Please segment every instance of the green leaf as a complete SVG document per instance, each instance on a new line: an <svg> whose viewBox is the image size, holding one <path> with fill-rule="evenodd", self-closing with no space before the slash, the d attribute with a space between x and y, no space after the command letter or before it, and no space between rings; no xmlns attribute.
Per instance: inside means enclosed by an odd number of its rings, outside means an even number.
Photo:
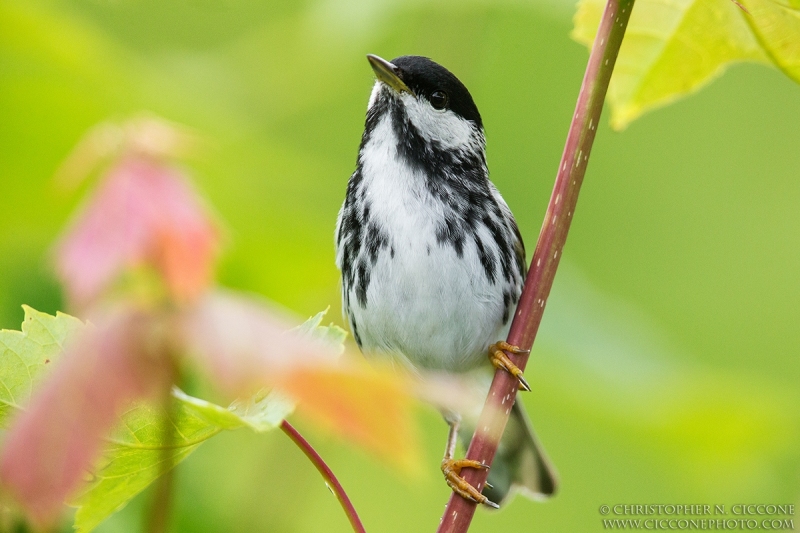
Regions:
<svg viewBox="0 0 800 533"><path fill-rule="evenodd" d="M173 389L173 404L171 413L158 406L139 404L120 416L121 422L110 439L110 445L97 465L93 477L83 492L71 500L69 504L77 507L74 526L78 532L86 533L91 531L110 515L121 509L136 495L191 454L202 442L224 430L231 430L246 426L258 432L274 429L293 411L295 405L276 393L260 394L250 400L234 402L228 409L204 400L190 396L177 389Z"/></svg>
<svg viewBox="0 0 800 533"><path fill-rule="evenodd" d="M292 329L302 334L306 334L313 335L315 331L320 325L323 318L328 311L329 307L324 310L319 312L308 319L303 323Z"/></svg>
<svg viewBox="0 0 800 533"><path fill-rule="evenodd" d="M36 385L59 358L63 350L64 343L68 337L83 325L79 320L71 316L59 313L54 317L35 310L27 306L23 306L25 317L20 331L0 330L0 427L6 427L10 416L17 409L24 408L29 402L32 391Z"/></svg>
<svg viewBox="0 0 800 533"><path fill-rule="evenodd" d="M730 0L637 0L623 42L608 91L608 98L611 108L611 127L619 131L646 111L666 104L682 96L695 91L723 73L730 63L742 61L769 63L770 59L746 21L749 15ZM604 0L580 0L574 22L573 39L591 48L605 4ZM757 20L764 24L770 23L759 13ZM754 4L762 2L772 4L771 0L752 0ZM790 40L796 48L798 32ZM773 38L781 38L777 29Z"/></svg>
<svg viewBox="0 0 800 533"><path fill-rule="evenodd" d="M328 311L329 307L324 310L311 317L302 324L293 329L300 333L307 334L313 338L320 340L327 344L338 349L343 352L344 348L344 342L347 336L347 332L343 329L333 324L326 326L321 326L322 319Z"/></svg>
<svg viewBox="0 0 800 533"><path fill-rule="evenodd" d="M120 416L121 423L110 438L111 443L96 466L91 480L82 493L70 500L69 505L76 506L74 528L80 532L89 532L109 516L122 508L137 494L184 459L204 441L223 430L198 416L189 406L177 400L170 414L160 407L139 404Z"/></svg>
<svg viewBox="0 0 800 533"><path fill-rule="evenodd" d="M742 0L742 4L748 9L750 15L745 18L760 42L775 65L790 77L800 83L800 0L779 1L769 0Z"/></svg>
<svg viewBox="0 0 800 533"><path fill-rule="evenodd" d="M262 392L245 401L237 401L230 405L231 411L250 428L257 432L264 432L278 427L287 416L294 410L295 403L275 390L268 393Z"/></svg>
<svg viewBox="0 0 800 533"><path fill-rule="evenodd" d="M173 388L172 394L175 399L188 409L195 415L204 421L209 425L228 430L238 429L244 425L243 420L229 409L207 401L187 395L178 388Z"/></svg>
<svg viewBox="0 0 800 533"><path fill-rule="evenodd" d="M232 403L227 409L207 401L189 396L176 388L173 392L173 396L193 411L198 416L211 424L223 429L231 430L246 426L257 432L264 432L278 427L281 423L294 409L294 402L274 391L262 391L247 400L238 400Z"/></svg>

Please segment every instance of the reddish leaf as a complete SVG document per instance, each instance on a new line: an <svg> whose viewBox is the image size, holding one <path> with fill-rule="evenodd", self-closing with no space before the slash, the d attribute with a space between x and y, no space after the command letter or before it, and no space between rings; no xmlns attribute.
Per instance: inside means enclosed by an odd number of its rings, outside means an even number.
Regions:
<svg viewBox="0 0 800 533"><path fill-rule="evenodd" d="M412 408L414 404L409 381L388 369L375 369L360 364L344 367L314 367L294 369L282 376L277 386L296 401L298 413L307 415L318 423L347 440L355 442L370 449L406 471L417 470L418 446Z"/></svg>
<svg viewBox="0 0 800 533"><path fill-rule="evenodd" d="M239 296L232 292L217 290L206 294L184 315L182 328L190 354L213 378L215 382L228 392L236 396L248 393L273 383L277 375L295 367L307 367L311 365L329 366L336 363L338 355L332 347L289 330L292 324L263 302L254 298Z"/></svg>
<svg viewBox="0 0 800 533"><path fill-rule="evenodd" d="M57 270L65 285L70 299L75 305L84 306L96 299L125 269L142 265L152 266L162 275L172 296L179 301L193 298L208 286L218 248L219 235L196 195L181 173L163 163L141 156L129 156L108 173L82 213L57 248Z"/></svg>
<svg viewBox="0 0 800 533"><path fill-rule="evenodd" d="M132 399L158 391L166 391L171 377L163 342L156 337L152 318L142 313L129 310L119 310L110 314L95 327L87 327L66 349L64 357L32 400L27 410L22 412L9 429L0 460L0 476L4 485L39 524L50 524L57 516L67 495L76 488L99 451L103 438L114 422L119 411Z"/></svg>
<svg viewBox="0 0 800 533"><path fill-rule="evenodd" d="M262 302L222 291L207 294L185 317L183 329L191 354L213 377L216 383L232 394L239 395L264 386L273 386L286 393L298 403L297 409L345 439L364 446L407 469L414 468L417 450L412 411L413 401L410 382L394 372L344 363L332 347L289 330L288 322Z"/></svg>

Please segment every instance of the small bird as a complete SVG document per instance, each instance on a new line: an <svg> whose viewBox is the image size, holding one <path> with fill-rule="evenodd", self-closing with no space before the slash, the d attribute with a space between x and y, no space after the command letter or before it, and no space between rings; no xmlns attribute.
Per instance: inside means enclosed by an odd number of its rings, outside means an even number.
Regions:
<svg viewBox="0 0 800 533"><path fill-rule="evenodd" d="M525 252L520 232L508 206L489 178L485 154L485 137L481 116L467 88L448 70L426 57L404 56L388 61L370 54L367 58L377 78L370 96L355 171L351 174L336 226L336 263L342 274L343 311L357 345L367 356L387 356L411 369L427 369L462 375L481 367L492 369L488 362L517 376L523 389L530 390L525 378L505 353L523 353L519 349L504 342L526 273ZM497 508L516 486L532 497L544 498L555 493L556 477L536 438L520 402L516 403L485 486L480 492L461 477L462 468L488 468L484 463L454 459L457 438L468 443L474 428L456 412L443 412L450 429L441 469L449 486L464 498Z"/></svg>

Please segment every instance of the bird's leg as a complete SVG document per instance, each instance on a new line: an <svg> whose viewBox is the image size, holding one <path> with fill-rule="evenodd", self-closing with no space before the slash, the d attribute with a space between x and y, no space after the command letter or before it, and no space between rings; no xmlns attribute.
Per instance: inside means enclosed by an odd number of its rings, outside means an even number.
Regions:
<svg viewBox="0 0 800 533"><path fill-rule="evenodd" d="M489 358L494 367L504 369L518 379L520 389L530 392L531 388L524 377L522 371L513 363L505 352L509 352L516 355L526 354L530 353L530 350L521 350L519 347L511 345L503 341L492 344L489 348Z"/></svg>
<svg viewBox="0 0 800 533"><path fill-rule="evenodd" d="M443 473L447 484L457 494L466 499L475 503L482 504L495 508L500 508L497 504L491 501L462 477L460 472L464 468L484 468L488 470L489 466L478 461L465 459L455 460L454 457L457 441L457 434L460 423L460 419L456 417L446 417L447 422L450 427L444 457L441 464L441 469Z"/></svg>

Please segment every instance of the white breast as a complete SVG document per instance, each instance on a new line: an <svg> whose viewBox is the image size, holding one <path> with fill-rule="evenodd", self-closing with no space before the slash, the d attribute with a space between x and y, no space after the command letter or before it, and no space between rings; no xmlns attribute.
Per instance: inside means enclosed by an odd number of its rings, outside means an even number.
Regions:
<svg viewBox="0 0 800 533"><path fill-rule="evenodd" d="M502 321L504 306L500 284L490 284L483 272L475 244L470 238L465 242L462 257L457 257L454 247L437 243L436 232L444 217L441 204L433 201L425 185L425 177L398 158L396 152L397 142L387 116L376 127L362 153L362 173L371 215L382 230L389 235L390 250L384 249L373 266L367 291L367 304L364 308L351 296L350 312L358 329L363 350L368 353L392 353L415 366L433 368L468 369L484 361L486 347L503 336ZM487 230L482 227L484 244L495 246Z"/></svg>

